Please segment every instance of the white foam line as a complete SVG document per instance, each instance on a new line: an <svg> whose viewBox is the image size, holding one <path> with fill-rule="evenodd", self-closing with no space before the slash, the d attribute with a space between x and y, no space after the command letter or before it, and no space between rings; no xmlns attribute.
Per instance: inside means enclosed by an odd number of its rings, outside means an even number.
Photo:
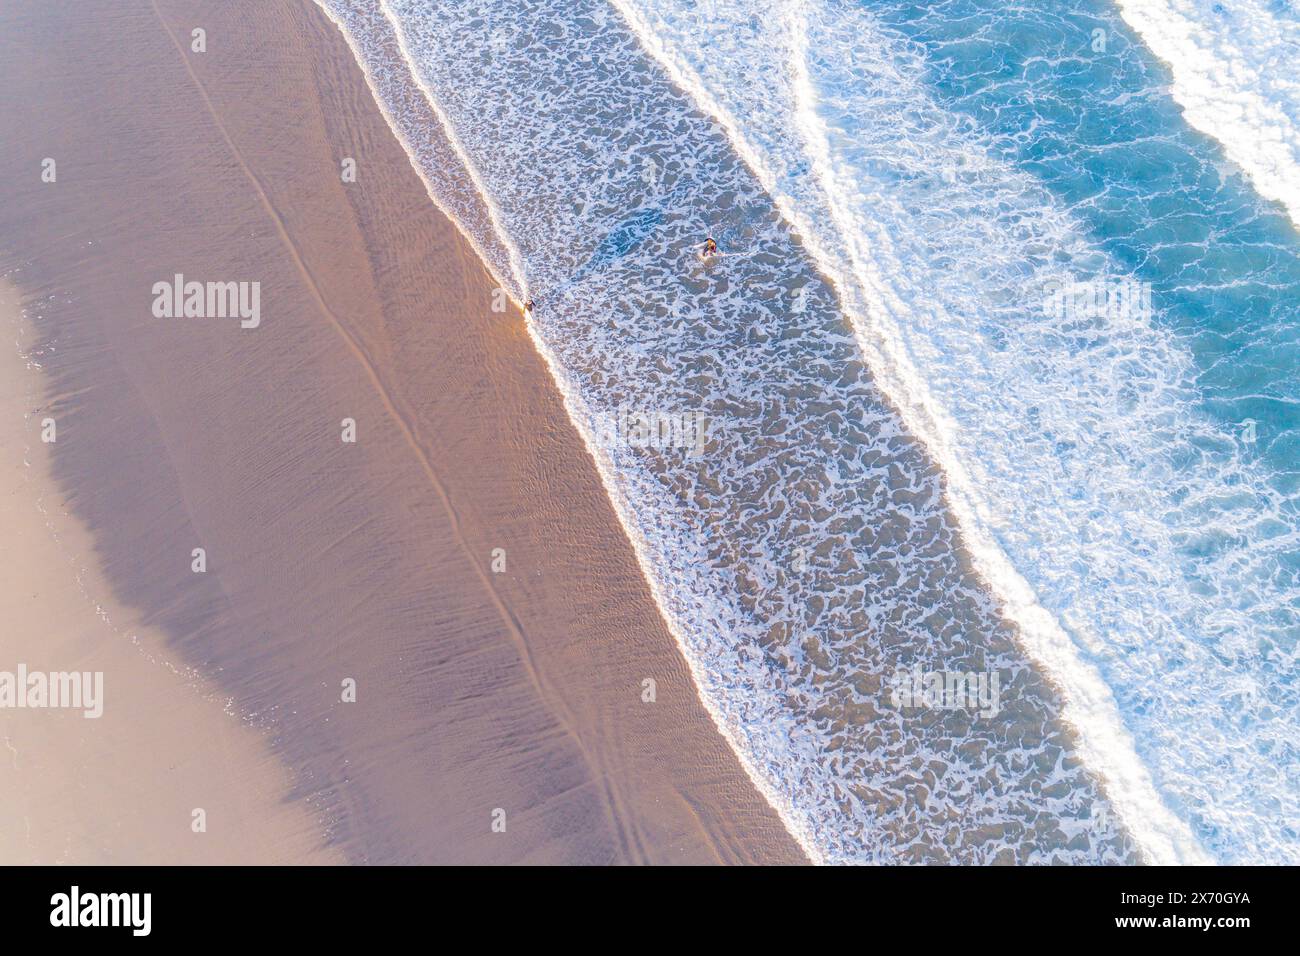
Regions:
<svg viewBox="0 0 1300 956"><path fill-rule="evenodd" d="M527 299L527 277L521 253L503 223L503 217L493 196L484 183L474 163L460 141L453 125L436 98L421 78L420 72L415 68L415 61L408 47L406 36L399 19L391 13L388 0L380 0L379 5L381 11L394 29L400 51L407 65L408 73L423 94L431 109L438 118L453 148L462 162L466 174L470 179L485 205L492 225L498 238L506 249L522 298Z"/></svg>
<svg viewBox="0 0 1300 956"><path fill-rule="evenodd" d="M1214 27L1215 12L1194 0L1116 0L1122 16L1154 55L1170 66L1174 79L1171 95L1183 108L1188 123L1219 142L1228 156L1246 172L1261 195L1284 204L1293 223L1300 228L1300 118L1295 111L1300 105L1300 26L1290 38L1279 34L1284 26L1256 4L1241 0L1230 5L1234 30ZM1262 86L1294 108L1290 116L1280 101L1271 101L1260 91Z"/></svg>
<svg viewBox="0 0 1300 956"><path fill-rule="evenodd" d="M799 232L824 275L836 287L866 359L880 385L914 437L922 441L948 477L948 498L963 538L982 571L982 576L1018 628L1025 651L1046 670L1064 694L1063 718L1077 733L1084 762L1103 779L1109 799L1150 863L1213 863L1187 825L1166 807L1121 720L1113 695L1096 669L1083 663L1063 627L1045 608L988 531L987 512L958 456L952 452L952 426L946 423L922 378L912 369L902 349L852 306L855 290L821 240L818 229L776 185L776 179L730 113L718 104L695 71L672 56L648 22L625 0L610 0L639 38L645 50L666 70L673 82L719 123L739 154L774 199L783 215ZM800 108L798 112L834 218L841 235L850 235L842 199L833 177L824 130L811 107L814 96L806 67L805 2L791 0L784 12L796 42L791 53ZM859 256L851 256L863 292L876 285Z"/></svg>
<svg viewBox="0 0 1300 956"><path fill-rule="evenodd" d="M813 864L823 865L828 861L806 824L796 817L787 801L760 772L709 696L703 692L707 675L705 669L690 650L679 618L668 611L670 604L649 557L650 548L633 517L635 511L615 479L613 467L589 425L590 415L561 362L542 338L531 316L525 316L525 326L530 338L561 395L568 417L578 432L595 465L608 498L634 552L644 580L690 672L696 695L755 788L775 811L786 829ZM415 152L401 135L394 120L384 108L377 88L370 82L372 94L436 205L467 237L481 256L480 246L436 195L436 187L416 160ZM526 294L525 275L517 248L502 226L499 211L489 212L500 240L510 251ZM432 93L416 79L421 89L450 135L450 128L444 112L436 106ZM413 79L418 76L399 28L399 43ZM480 179L473 178L476 186L491 211L496 208ZM358 49L349 36L349 46L365 72ZM331 19L348 38L348 29L331 15ZM466 157L466 171L473 179L472 166ZM323 0L315 0L329 14ZM383 3L385 16L394 21ZM455 146L464 155L458 141Z"/></svg>
<svg viewBox="0 0 1300 956"><path fill-rule="evenodd" d="M419 163L417 151L403 132L402 125L391 113L368 64L361 46L347 25L332 11L328 0L314 0L317 6L341 33L366 81L374 102L406 154L412 167L424 184L429 197L436 207L457 229L469 244L499 287L505 290L520 307L527 298L526 283L517 250L507 244L495 219L493 223L497 228L498 238L506 249L512 276L501 276L495 257L488 254L479 237L463 223L450 204L443 199ZM442 133L464 165L463 173L471 180L484 203L490 219L494 217L494 208L446 116L423 88L417 84L441 126ZM381 10L391 24L392 18L382 5Z"/></svg>

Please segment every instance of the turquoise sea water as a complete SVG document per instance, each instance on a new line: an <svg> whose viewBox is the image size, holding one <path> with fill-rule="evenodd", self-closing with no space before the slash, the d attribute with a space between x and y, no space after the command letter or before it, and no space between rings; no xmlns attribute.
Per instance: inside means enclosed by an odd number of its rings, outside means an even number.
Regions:
<svg viewBox="0 0 1300 956"><path fill-rule="evenodd" d="M1204 659L1204 667L1187 670L1178 708L1161 708L1158 674L1135 675L1118 665L1107 672L1140 747L1150 737L1178 745L1152 721L1180 722L1185 710L1224 729L1211 747L1191 734L1178 749L1195 753L1210 804L1218 775L1228 768L1243 777L1228 781L1235 805L1217 814L1183 802L1202 839L1222 857L1246 862L1275 854L1294 859L1297 820L1285 807L1300 757L1297 729L1296 641L1300 634L1300 515L1300 238L1281 204L1262 199L1241 169L1225 159L1221 142L1189 126L1168 91L1178 67L1157 60L1108 3L1036 4L1027 8L964 0L934 5L871 3L869 8L891 34L923 51L924 81L945 109L972 119L1001 160L1034 176L1071 213L1114 270L1151 285L1155 322L1189 358L1187 401L1177 414L1199 417L1236 446L1191 447L1172 461L1170 498L1202 524L1199 533L1182 530L1173 544L1189 597L1180 611L1181 635ZM1295 15L1288 3L1269 6L1281 24ZM1236 749L1255 750L1261 765L1233 759ZM1235 606L1238 623L1217 625L1218 613ZM1220 18L1247 12L1222 3L1214 9ZM1239 698L1232 680L1239 676L1250 689ZM1235 640L1229 628L1246 630L1249 640ZM1241 828L1265 842L1242 841ZM1153 764L1168 760L1149 747Z"/></svg>

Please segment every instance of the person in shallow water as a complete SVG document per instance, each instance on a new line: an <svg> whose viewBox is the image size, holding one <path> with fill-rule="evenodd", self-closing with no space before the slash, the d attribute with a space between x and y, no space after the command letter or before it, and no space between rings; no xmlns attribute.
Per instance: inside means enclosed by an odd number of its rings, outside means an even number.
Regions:
<svg viewBox="0 0 1300 956"><path fill-rule="evenodd" d="M715 240L711 237L707 237L702 250L702 258L708 259L718 253L718 248Z"/></svg>
<svg viewBox="0 0 1300 956"><path fill-rule="evenodd" d="M530 298L525 302L524 306L524 310L526 314L530 314L534 310L535 304L534 300Z"/></svg>

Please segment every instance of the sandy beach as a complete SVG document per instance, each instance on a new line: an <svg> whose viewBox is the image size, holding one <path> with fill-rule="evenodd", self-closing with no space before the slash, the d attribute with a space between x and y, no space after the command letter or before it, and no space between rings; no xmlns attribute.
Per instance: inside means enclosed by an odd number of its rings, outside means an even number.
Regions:
<svg viewBox="0 0 1300 956"><path fill-rule="evenodd" d="M501 296L463 237L437 210L381 115L341 35L309 0L207 4L185 0L92 0L61 12L38 0L16 0L0 13L0 171L0 276L5 277L0 598L11 626L0 644L0 666L103 670L106 712L98 723L66 711L0 712L0 785L20 799L0 830L0 862L799 863L807 861L706 714L581 441L515 307L493 310ZM181 274L188 280L259 283L257 322L231 317L158 317L153 289ZM37 422L54 417L59 440L40 443ZM191 808L207 808L207 833L191 832ZM56 179L43 182L44 159L56 160Z"/></svg>

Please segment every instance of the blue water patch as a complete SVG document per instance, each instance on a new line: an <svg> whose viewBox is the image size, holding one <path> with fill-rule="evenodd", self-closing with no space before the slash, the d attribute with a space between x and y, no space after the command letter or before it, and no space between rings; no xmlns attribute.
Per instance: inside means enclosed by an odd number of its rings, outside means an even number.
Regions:
<svg viewBox="0 0 1300 956"><path fill-rule="evenodd" d="M1300 237L1280 206L1260 198L1237 168L1226 162L1219 144L1189 127L1168 92L1170 72L1144 48L1110 3L1047 2L1030 6L1008 6L995 0L965 0L929 5L872 1L867 7L884 25L923 50L934 95L949 110L966 115L993 138L1002 158L1033 174L1084 223L1118 269L1151 284L1157 320L1178 332L1196 359L1204 413L1219 421L1228 435L1255 421L1255 453L1268 456L1284 494L1300 492L1300 374Z"/></svg>
<svg viewBox="0 0 1300 956"><path fill-rule="evenodd" d="M602 268L627 255L638 247L652 234L663 219L663 211L656 207L645 207L638 210L605 235L597 245L592 255L575 273L574 280L580 279L592 271Z"/></svg>

